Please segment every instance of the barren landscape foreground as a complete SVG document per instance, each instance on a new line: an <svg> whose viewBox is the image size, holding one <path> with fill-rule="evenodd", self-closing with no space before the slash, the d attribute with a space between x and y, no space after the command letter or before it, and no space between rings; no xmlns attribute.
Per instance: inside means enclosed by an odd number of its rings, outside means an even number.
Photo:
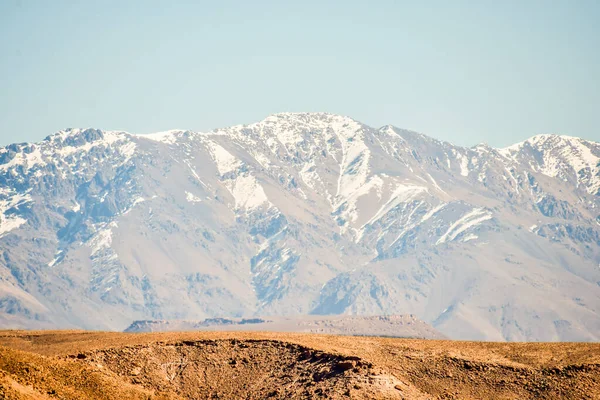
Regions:
<svg viewBox="0 0 600 400"><path fill-rule="evenodd" d="M285 398L478 399L533 399L593 399L600 398L600 344L582 343L501 343L403 339L264 332L110 333L75 331L0 331L0 399L242 399Z"/></svg>

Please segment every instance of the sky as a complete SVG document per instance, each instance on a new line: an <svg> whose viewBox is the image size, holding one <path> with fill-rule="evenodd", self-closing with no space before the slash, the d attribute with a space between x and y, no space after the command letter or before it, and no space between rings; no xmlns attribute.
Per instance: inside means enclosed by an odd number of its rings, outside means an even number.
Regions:
<svg viewBox="0 0 600 400"><path fill-rule="evenodd" d="M219 127L256 122L275 112L321 111L346 115L374 127L390 124L467 147L482 142L501 148L540 133L566 134L600 142L600 0L566 0L340 1L152 1L0 0L0 145L38 140L67 127L86 127L144 133L175 129L206 131Z"/></svg>

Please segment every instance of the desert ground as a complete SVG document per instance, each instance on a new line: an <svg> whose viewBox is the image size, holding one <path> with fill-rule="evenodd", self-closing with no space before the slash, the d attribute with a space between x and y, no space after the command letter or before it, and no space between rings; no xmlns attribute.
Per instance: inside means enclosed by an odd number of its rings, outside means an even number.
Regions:
<svg viewBox="0 0 600 400"><path fill-rule="evenodd" d="M344 399L600 399L600 344L582 343L498 343L341 336L297 333L251 332L187 332L133 333L66 331L0 331L0 399L11 399L306 399L319 398Z"/></svg>

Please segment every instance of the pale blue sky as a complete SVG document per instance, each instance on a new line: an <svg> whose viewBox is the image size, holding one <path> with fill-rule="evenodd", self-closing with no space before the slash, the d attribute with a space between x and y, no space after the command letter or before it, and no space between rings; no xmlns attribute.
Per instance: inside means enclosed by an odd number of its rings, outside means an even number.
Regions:
<svg viewBox="0 0 600 400"><path fill-rule="evenodd" d="M178 128L202 130L257 121L272 113L287 111L324 111L347 115L373 126L392 124L465 146L484 142L501 147L539 133L562 133L600 141L600 0L440 1L120 1L0 0L0 143L41 140L49 134L66 127L94 127L142 133Z"/></svg>

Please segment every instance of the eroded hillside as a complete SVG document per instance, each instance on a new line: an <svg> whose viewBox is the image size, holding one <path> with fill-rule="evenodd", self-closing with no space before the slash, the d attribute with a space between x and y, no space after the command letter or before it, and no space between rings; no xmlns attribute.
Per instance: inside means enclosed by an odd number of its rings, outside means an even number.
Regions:
<svg viewBox="0 0 600 400"><path fill-rule="evenodd" d="M600 344L567 343L495 343L436 341L280 333L234 332L124 334L120 333L3 331L0 335L0 395L10 399L118 399L122 398L159 399L238 398L243 399L288 398L473 399L495 398L504 399L562 398L569 399L600 398Z"/></svg>

